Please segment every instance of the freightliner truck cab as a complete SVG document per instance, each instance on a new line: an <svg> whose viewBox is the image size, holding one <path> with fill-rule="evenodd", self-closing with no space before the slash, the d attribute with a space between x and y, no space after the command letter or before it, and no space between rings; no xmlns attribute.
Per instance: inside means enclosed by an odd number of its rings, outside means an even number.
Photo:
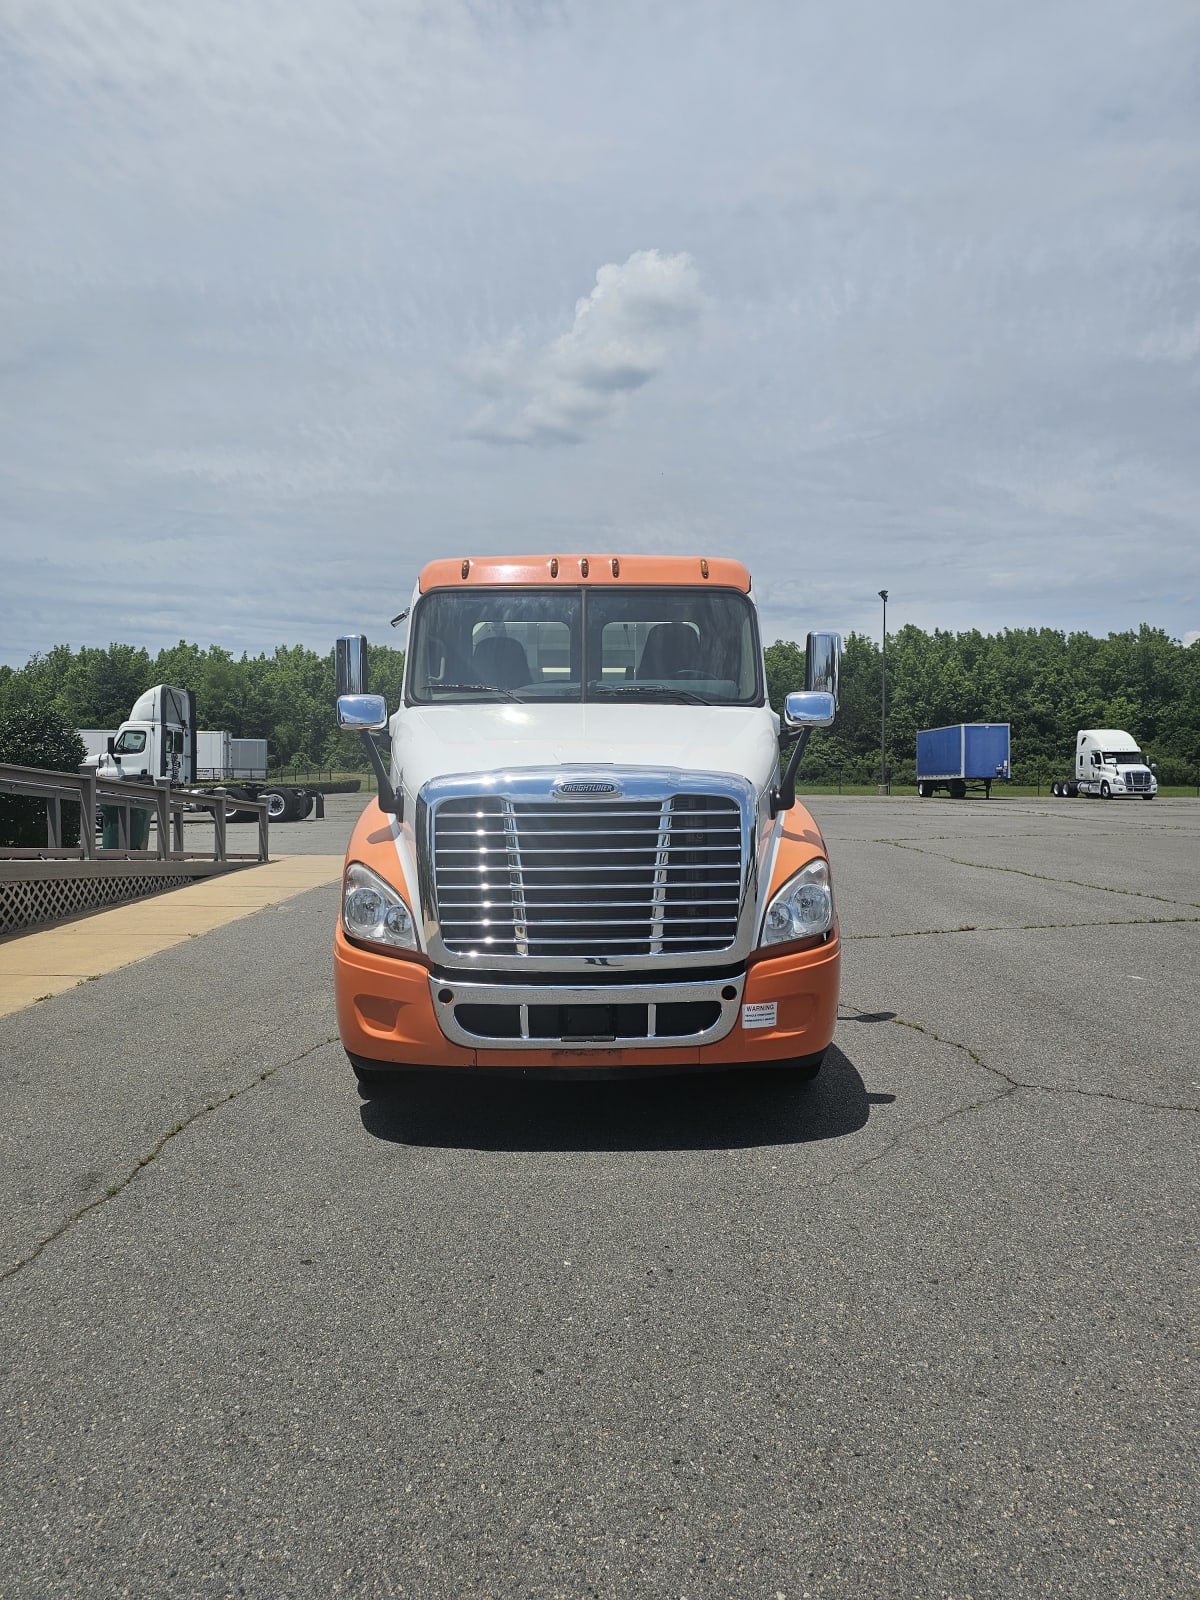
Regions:
<svg viewBox="0 0 1200 1600"><path fill-rule="evenodd" d="M840 640L836 634L809 635L805 687L787 695L784 736L767 700L762 649L749 572L737 560L639 556L435 560L422 571L413 598L401 704L392 712L366 688L366 641L358 635L338 640L338 724L362 731L380 783L348 845L333 956L339 1032L365 1094L384 1091L402 1068L495 1070L562 1077L773 1066L810 1079L833 1038L841 952L829 860L819 827L794 795L795 770L810 730L834 720ZM386 760L373 736L391 733Z"/></svg>

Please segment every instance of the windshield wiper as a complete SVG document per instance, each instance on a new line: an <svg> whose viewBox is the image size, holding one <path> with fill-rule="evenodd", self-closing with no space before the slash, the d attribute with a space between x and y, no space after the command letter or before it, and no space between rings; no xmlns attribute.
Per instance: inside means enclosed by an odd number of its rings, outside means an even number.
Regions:
<svg viewBox="0 0 1200 1600"><path fill-rule="evenodd" d="M483 693L498 694L520 703L522 697L512 690L495 685L479 683L436 682L425 684L426 692L439 691L461 692L478 694Z"/></svg>
<svg viewBox="0 0 1200 1600"><path fill-rule="evenodd" d="M617 685L594 683L588 686L592 696L598 698L606 696L621 697L633 696L663 698L708 706L719 703L688 689L677 685L637 684Z"/></svg>

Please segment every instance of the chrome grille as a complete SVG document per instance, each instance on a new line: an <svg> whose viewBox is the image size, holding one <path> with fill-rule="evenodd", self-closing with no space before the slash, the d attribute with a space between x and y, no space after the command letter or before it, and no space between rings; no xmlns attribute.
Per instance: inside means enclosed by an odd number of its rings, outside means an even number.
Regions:
<svg viewBox="0 0 1200 1600"><path fill-rule="evenodd" d="M1136 792L1149 791L1151 782L1151 775L1149 771L1143 770L1134 770L1124 773L1124 780L1128 790Z"/></svg>
<svg viewBox="0 0 1200 1600"><path fill-rule="evenodd" d="M448 798L437 804L433 821L433 887L443 946L449 954L497 957L634 957L721 952L737 939L742 879L742 834L739 804L729 796L678 792L662 798L625 798L609 802L518 799L495 795Z"/></svg>

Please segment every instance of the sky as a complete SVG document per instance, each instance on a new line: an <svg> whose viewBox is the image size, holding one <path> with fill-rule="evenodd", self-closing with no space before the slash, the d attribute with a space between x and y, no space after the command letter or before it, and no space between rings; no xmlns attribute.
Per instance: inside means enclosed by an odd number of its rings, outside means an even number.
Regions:
<svg viewBox="0 0 1200 1600"><path fill-rule="evenodd" d="M880 636L880 588L889 589L887 628L1123 630L1147 623L1188 644L1200 635L1200 17L1195 0L815 1L536 0L4 0L0 44L0 661L16 666L57 644L219 645L241 655L299 643L324 652L345 631L400 644L388 628L426 559L447 555L655 552L740 557L751 567L766 642L822 628Z"/></svg>

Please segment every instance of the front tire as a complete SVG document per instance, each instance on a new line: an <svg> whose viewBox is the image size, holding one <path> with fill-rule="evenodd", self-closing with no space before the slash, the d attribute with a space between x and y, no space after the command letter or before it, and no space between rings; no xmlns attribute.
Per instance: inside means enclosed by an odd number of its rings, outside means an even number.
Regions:
<svg viewBox="0 0 1200 1600"><path fill-rule="evenodd" d="M1109 800L1111 797L1111 787L1106 781L1101 783L1100 790L1100 797L1104 800Z"/></svg>
<svg viewBox="0 0 1200 1600"><path fill-rule="evenodd" d="M763 1081L777 1085L798 1088L811 1084L820 1072L826 1052L822 1051L814 1055L786 1059L773 1063L762 1063L756 1068L758 1077Z"/></svg>
<svg viewBox="0 0 1200 1600"><path fill-rule="evenodd" d="M352 1061L353 1070L356 1078L360 1097L364 1099L374 1099L391 1097L399 1092L402 1074L379 1067L367 1067Z"/></svg>

